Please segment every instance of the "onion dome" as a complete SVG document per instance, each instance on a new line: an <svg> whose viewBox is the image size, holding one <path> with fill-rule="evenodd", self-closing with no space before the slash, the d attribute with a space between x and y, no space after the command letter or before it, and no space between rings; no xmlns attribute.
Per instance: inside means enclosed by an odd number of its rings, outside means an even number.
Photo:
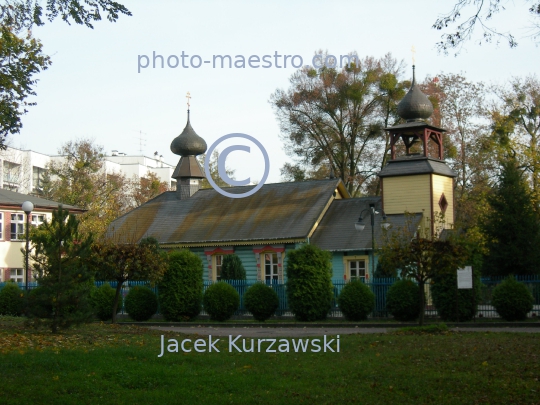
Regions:
<svg viewBox="0 0 540 405"><path fill-rule="evenodd" d="M400 117L408 121L420 121L429 118L433 112L433 106L428 98L420 89L416 83L415 76L415 67L413 64L413 79L411 87L407 94L400 102L397 107L397 112Z"/></svg>
<svg viewBox="0 0 540 405"><path fill-rule="evenodd" d="M197 135L193 129L190 123L189 110L188 111L188 118L187 123L182 133L172 141L170 148L173 153L178 155L185 156L189 156L191 155L196 156L205 153L207 149L207 145L204 139Z"/></svg>

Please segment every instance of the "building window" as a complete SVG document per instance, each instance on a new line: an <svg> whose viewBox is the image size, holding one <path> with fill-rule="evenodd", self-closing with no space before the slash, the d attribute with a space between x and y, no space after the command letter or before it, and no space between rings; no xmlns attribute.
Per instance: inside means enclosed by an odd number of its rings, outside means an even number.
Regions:
<svg viewBox="0 0 540 405"><path fill-rule="evenodd" d="M213 256L214 260L214 264L215 274L214 280L219 281L221 280L221 272L223 259L224 255L215 255Z"/></svg>
<svg viewBox="0 0 540 405"><path fill-rule="evenodd" d="M12 213L11 216L11 240L23 240L25 237L25 227L24 214L16 214Z"/></svg>
<svg viewBox="0 0 540 405"><path fill-rule="evenodd" d="M13 268L15 269L10 269L10 280L20 283L24 282L23 269L21 268Z"/></svg>
<svg viewBox="0 0 540 405"><path fill-rule="evenodd" d="M221 281L221 275L223 259L225 255L234 253L233 247L216 247L214 248L205 248L204 255L206 256L208 267L208 280L213 281Z"/></svg>
<svg viewBox="0 0 540 405"><path fill-rule="evenodd" d="M0 213L0 240L4 239L3 238L3 213ZM1 278L0 280L1 282Z"/></svg>
<svg viewBox="0 0 540 405"><path fill-rule="evenodd" d="M34 226L38 226L42 224L45 220L45 215L43 214L39 214L37 215L31 215L31 224Z"/></svg>
<svg viewBox="0 0 540 405"><path fill-rule="evenodd" d="M3 175L4 189L14 190L16 191L18 189L20 181L20 169L21 165L3 160Z"/></svg>
<svg viewBox="0 0 540 405"><path fill-rule="evenodd" d="M33 166L33 191L38 193L42 193L43 191L43 178L45 174L45 169L39 167Z"/></svg>
<svg viewBox="0 0 540 405"><path fill-rule="evenodd" d="M264 253L265 280L268 281L275 280L279 280L278 269L278 258L277 253Z"/></svg>
<svg viewBox="0 0 540 405"><path fill-rule="evenodd" d="M368 267L369 263L369 256L365 255L360 255L356 256L343 256L344 272L344 280L358 280L365 281L369 279Z"/></svg>
<svg viewBox="0 0 540 405"><path fill-rule="evenodd" d="M350 261L349 262L349 268L350 280L360 280L364 281L365 279L366 264L365 260L352 260Z"/></svg>

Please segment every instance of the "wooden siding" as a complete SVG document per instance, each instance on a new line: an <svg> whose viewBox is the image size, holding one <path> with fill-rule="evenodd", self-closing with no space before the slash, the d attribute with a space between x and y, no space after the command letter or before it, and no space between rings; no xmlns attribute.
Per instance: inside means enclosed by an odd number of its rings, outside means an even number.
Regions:
<svg viewBox="0 0 540 405"><path fill-rule="evenodd" d="M383 179L384 187L384 210L386 214L402 214L405 212L416 213L420 213L424 212L424 216L429 216L431 212L430 197L430 174L423 175L404 176L394 177L388 177Z"/></svg>
<svg viewBox="0 0 540 405"><path fill-rule="evenodd" d="M436 219L441 210L439 204L440 199L443 192L448 204L445 214L444 218L445 222L445 228L450 229L454 222L454 207L453 184L453 179L445 176L436 175L432 175L433 193L433 212Z"/></svg>
<svg viewBox="0 0 540 405"><path fill-rule="evenodd" d="M256 256L253 250L253 245L249 246L234 246L234 253L239 256L246 271L246 279L249 281L257 281L257 267ZM208 261L203 248L201 247L195 247L193 248L189 248L190 251L197 254L202 260L204 269L203 274L203 279L206 281L211 281L210 275L211 270L207 267L213 263ZM294 249L295 245L290 244L285 246L285 251L283 257L283 268L284 282L286 279L286 261L287 253Z"/></svg>

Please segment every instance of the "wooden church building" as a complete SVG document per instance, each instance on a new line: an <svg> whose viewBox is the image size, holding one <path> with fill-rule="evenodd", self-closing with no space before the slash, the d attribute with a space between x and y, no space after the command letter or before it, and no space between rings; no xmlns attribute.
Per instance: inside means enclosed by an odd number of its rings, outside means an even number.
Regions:
<svg viewBox="0 0 540 405"><path fill-rule="evenodd" d="M443 160L443 130L424 122L433 112L432 104L416 84L413 66L413 80L411 88L398 107L398 113L407 122L386 129L391 137L391 159L379 174L382 185L382 197L351 198L342 181L335 178L311 181L265 184L256 194L243 198L229 198L212 189L199 189L199 181L205 177L196 157L206 151L208 145L194 132L189 119L182 133L171 142L171 151L181 156L173 175L177 182L177 190L164 193L114 221L108 229L107 236L121 243L132 243L149 236L155 237L163 249L178 249L187 248L203 259L205 280L219 280L223 255L235 253L240 257L246 270L248 280L285 282L287 253L304 244L313 244L332 253L333 279L371 279L376 265L376 252L382 241L382 228L404 226L407 220L405 212L414 214L415 227L433 223L432 219L442 214L447 228L454 222L453 180L456 175ZM244 193L256 186L227 187L229 193Z"/></svg>

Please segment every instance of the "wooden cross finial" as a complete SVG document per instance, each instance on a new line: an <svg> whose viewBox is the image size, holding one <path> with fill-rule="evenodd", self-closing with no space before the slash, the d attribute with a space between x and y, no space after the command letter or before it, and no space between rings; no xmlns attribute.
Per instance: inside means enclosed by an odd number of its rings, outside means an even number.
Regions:
<svg viewBox="0 0 540 405"><path fill-rule="evenodd" d="M412 60L414 66L415 64L415 55L416 51L414 45L413 45L411 49L412 55Z"/></svg>
<svg viewBox="0 0 540 405"><path fill-rule="evenodd" d="M188 109L189 109L190 105L190 101L191 97L190 92L188 91L186 96Z"/></svg>

